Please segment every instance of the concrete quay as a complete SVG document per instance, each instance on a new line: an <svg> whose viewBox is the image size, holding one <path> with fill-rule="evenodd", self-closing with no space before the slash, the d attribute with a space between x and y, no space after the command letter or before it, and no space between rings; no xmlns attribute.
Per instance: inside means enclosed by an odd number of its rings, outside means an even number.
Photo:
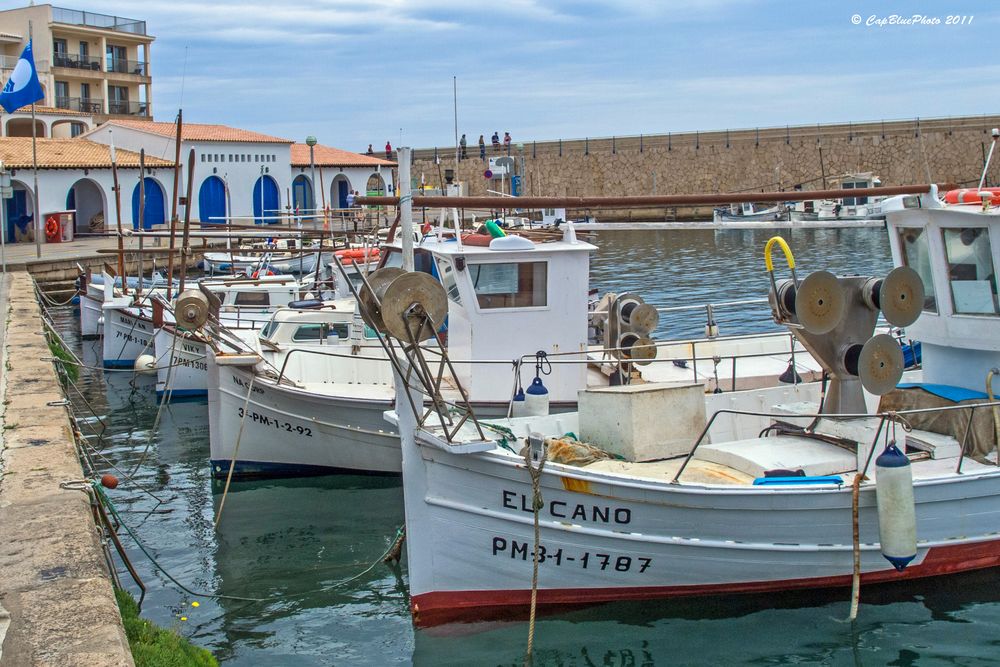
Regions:
<svg viewBox="0 0 1000 667"><path fill-rule="evenodd" d="M51 362L42 360L51 355L45 340L40 310L28 272L0 273L0 424L0 642L0 667L36 665L129 666L134 664L128 645L87 494L60 488L60 482L83 478L60 383Z"/></svg>

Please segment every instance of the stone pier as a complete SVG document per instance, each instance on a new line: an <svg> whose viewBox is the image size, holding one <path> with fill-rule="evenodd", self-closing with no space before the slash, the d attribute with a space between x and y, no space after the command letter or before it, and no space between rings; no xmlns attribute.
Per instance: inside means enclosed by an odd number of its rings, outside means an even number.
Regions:
<svg viewBox="0 0 1000 667"><path fill-rule="evenodd" d="M71 429L69 415L63 403L64 396L52 364L44 358L51 356L44 336L41 315L30 276L23 272L0 274L0 423L0 661L0 667L37 665L128 666L133 664L87 494L80 491L61 489L60 482L81 479L83 475Z"/></svg>

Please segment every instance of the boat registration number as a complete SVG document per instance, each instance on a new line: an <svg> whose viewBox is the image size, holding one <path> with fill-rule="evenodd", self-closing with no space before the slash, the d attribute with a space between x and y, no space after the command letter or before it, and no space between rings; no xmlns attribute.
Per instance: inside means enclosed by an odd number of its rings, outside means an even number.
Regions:
<svg viewBox="0 0 1000 667"><path fill-rule="evenodd" d="M649 568L652 562L651 558L617 554L590 552L567 552L561 547L554 551L540 544L538 548L538 561L540 565L547 563L557 566L573 566L592 570L643 573ZM496 536L492 537L492 555L527 561L534 561L534 553L531 543Z"/></svg>
<svg viewBox="0 0 1000 667"><path fill-rule="evenodd" d="M312 431L310 427L299 425L294 425L288 422L279 420L256 412L252 410L245 410L241 406L237 412L242 420L244 417L249 421L267 427L272 427L279 431L302 435L306 437L313 437Z"/></svg>

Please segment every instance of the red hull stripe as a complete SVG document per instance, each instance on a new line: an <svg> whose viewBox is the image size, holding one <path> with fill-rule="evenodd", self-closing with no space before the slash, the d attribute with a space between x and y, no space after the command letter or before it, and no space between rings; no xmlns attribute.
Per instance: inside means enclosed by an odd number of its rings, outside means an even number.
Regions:
<svg viewBox="0 0 1000 667"><path fill-rule="evenodd" d="M538 607L552 611L559 607L576 607L605 602L730 594L747 594L851 586L850 574L801 579L702 585L605 588L542 589L538 591ZM473 621L521 616L530 603L530 589L515 590L431 592L412 597L411 606L415 624L420 627L429 627L459 621ZM1000 541L993 541L932 548L920 564L910 566L900 573L890 569L862 574L863 585L943 575L1000 566Z"/></svg>

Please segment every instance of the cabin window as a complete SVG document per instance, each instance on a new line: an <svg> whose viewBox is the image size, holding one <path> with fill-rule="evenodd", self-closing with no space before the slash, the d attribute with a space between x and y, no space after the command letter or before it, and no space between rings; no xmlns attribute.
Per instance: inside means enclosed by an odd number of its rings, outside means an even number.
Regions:
<svg viewBox="0 0 1000 667"><path fill-rule="evenodd" d="M425 250L415 250L414 257L414 266L415 270L429 274L436 277L435 271L433 267L433 259L430 253ZM401 268L403 259L401 251L396 248L385 248L386 259L379 268L392 267Z"/></svg>
<svg viewBox="0 0 1000 667"><path fill-rule="evenodd" d="M919 275L923 283L925 295L923 310L937 313L936 297L932 273L928 235L923 228L902 228L898 230L902 254L903 264L915 270Z"/></svg>
<svg viewBox="0 0 1000 667"><path fill-rule="evenodd" d="M331 323L327 325L327 338L348 339L350 336L350 325L347 323Z"/></svg>
<svg viewBox="0 0 1000 667"><path fill-rule="evenodd" d="M446 260L439 260L439 269L442 283L450 300L461 306L461 300L458 285L454 273L454 268L451 262Z"/></svg>
<svg viewBox="0 0 1000 667"><path fill-rule="evenodd" d="M470 264L467 269L475 291L480 308L487 309L529 307L541 307L547 305L547 262L522 262L520 263L494 263Z"/></svg>
<svg viewBox="0 0 1000 667"><path fill-rule="evenodd" d="M261 291L259 292L238 292L235 297L234 304L237 306L260 307L266 307L270 306L269 293Z"/></svg>
<svg viewBox="0 0 1000 667"><path fill-rule="evenodd" d="M271 335L277 327L277 323L272 320L270 320L263 326L258 336L263 339L269 339Z"/></svg>
<svg viewBox="0 0 1000 667"><path fill-rule="evenodd" d="M364 338L369 339L378 339L378 334L373 328L366 324L364 326Z"/></svg>
<svg viewBox="0 0 1000 667"><path fill-rule="evenodd" d="M318 341L325 338L325 324L305 324L298 327L292 337L292 341Z"/></svg>
<svg viewBox="0 0 1000 667"><path fill-rule="evenodd" d="M996 280L992 258L992 252L988 230L984 228L943 229L943 235L953 307L956 314L996 315L1000 310L998 306Z"/></svg>
<svg viewBox="0 0 1000 667"><path fill-rule="evenodd" d="M865 197L843 197L843 205L847 206L864 205L868 203L868 197L864 196ZM863 189L868 187L867 183L863 181L857 182L846 182L842 183L842 189Z"/></svg>

